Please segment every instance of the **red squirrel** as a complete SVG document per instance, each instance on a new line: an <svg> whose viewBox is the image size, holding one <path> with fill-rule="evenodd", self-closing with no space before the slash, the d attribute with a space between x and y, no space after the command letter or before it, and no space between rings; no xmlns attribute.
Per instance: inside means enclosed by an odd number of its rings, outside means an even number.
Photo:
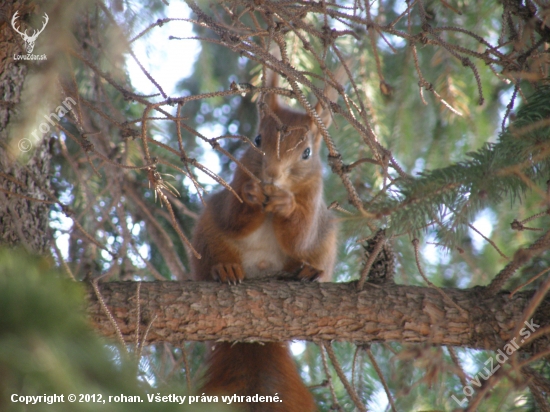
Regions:
<svg viewBox="0 0 550 412"><path fill-rule="evenodd" d="M322 163L320 158L321 134L310 115L282 106L275 95L267 95L263 102L268 106L262 110L258 134L253 143L259 150L248 148L240 160L262 183L255 181L239 167L229 185L243 199L242 203L226 188L209 199L195 229L192 245L203 258L192 260L193 272L196 280L238 283L244 279L269 275L281 270L296 273L299 279L328 281L331 277L336 255L336 224L323 199ZM241 404L241 412L308 412L317 410L312 396L302 381L286 343L216 343L210 355L201 393L247 396L278 396L281 402ZM317 105L316 111L321 114L321 106Z"/></svg>

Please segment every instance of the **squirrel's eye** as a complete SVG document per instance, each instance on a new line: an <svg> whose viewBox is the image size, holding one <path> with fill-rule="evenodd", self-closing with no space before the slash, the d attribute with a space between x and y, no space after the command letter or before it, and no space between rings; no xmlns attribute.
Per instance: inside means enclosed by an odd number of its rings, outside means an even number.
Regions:
<svg viewBox="0 0 550 412"><path fill-rule="evenodd" d="M307 159L310 157L311 153L311 151L309 147L305 149L302 155L302 159L306 160Z"/></svg>
<svg viewBox="0 0 550 412"><path fill-rule="evenodd" d="M259 134L254 140L254 144L258 147L260 147L261 143L261 134Z"/></svg>

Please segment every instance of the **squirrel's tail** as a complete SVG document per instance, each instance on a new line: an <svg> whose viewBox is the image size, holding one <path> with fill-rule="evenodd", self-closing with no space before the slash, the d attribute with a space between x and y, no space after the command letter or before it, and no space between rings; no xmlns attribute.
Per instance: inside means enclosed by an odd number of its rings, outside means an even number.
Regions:
<svg viewBox="0 0 550 412"><path fill-rule="evenodd" d="M223 395L231 397L233 402L242 405L239 410L245 412L312 412L317 410L311 394L301 380L294 361L291 356L287 344L279 343L217 343L209 356L208 367L205 376L205 383L200 392L212 395ZM246 397L251 397L247 403Z"/></svg>

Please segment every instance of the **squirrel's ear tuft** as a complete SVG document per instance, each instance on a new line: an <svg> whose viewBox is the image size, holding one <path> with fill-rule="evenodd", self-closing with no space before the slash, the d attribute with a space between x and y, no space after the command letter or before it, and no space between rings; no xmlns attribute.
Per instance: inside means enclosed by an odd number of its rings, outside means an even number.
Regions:
<svg viewBox="0 0 550 412"><path fill-rule="evenodd" d="M319 116L324 126L328 129L332 121L332 117L329 109L327 108L323 109L320 103L318 103L315 108L315 110ZM310 130L312 131L315 144L319 144L322 139L322 134L319 127L316 123L314 119L310 116Z"/></svg>
<svg viewBox="0 0 550 412"><path fill-rule="evenodd" d="M266 103L272 111L277 111L281 105L278 94L274 93L266 93L262 98L264 103ZM275 88L279 87L279 74L270 70L265 70L267 78L265 82L265 88Z"/></svg>
<svg viewBox="0 0 550 412"><path fill-rule="evenodd" d="M329 103L325 102L318 101L317 105L315 106L315 110L317 114L320 118L324 125L328 129L332 122L332 115ZM331 87L327 86L335 93L329 93L325 87L324 95L331 101L336 101L338 96L338 92ZM311 119L311 125L313 130L318 130L318 127L313 119Z"/></svg>
<svg viewBox="0 0 550 412"><path fill-rule="evenodd" d="M344 65L340 65L334 72L333 78L336 80L336 84L340 90L340 91L335 88L327 83L323 92L324 96L329 100L323 102L319 101L316 106L315 109L316 112L321 119L324 125L328 128L332 122L332 114L329 101L336 103L339 95L344 93L344 89L343 86L346 82L347 74ZM349 60L345 62L348 64Z"/></svg>
<svg viewBox="0 0 550 412"><path fill-rule="evenodd" d="M325 101L325 105L324 109L321 103L322 102L318 102L315 108L315 110L325 126L327 128L331 125L332 121L332 117L330 109L327 103ZM312 122L315 126L315 123L312 119Z"/></svg>

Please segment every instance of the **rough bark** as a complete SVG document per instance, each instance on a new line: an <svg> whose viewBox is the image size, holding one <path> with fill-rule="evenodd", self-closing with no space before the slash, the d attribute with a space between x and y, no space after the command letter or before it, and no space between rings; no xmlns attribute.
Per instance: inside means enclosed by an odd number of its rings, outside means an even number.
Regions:
<svg viewBox="0 0 550 412"><path fill-rule="evenodd" d="M46 253L49 244L48 225L49 205L32 199L46 200L45 194L50 187L50 156L48 140L43 140L31 149L27 146L30 142L28 134L23 133L27 107L22 106L22 96L29 69L27 62L14 60L13 56L24 52L19 36L11 26L10 20L16 10L22 15L32 10L32 6L24 5L25 2L14 1L3 4L0 10L0 174L0 211L0 244L7 244L11 246L20 245L35 253ZM32 154L30 159L28 154Z"/></svg>
<svg viewBox="0 0 550 412"><path fill-rule="evenodd" d="M485 349L497 349L510 340L513 332L532 296L532 292L518 293L511 298L505 291L489 298L484 296L482 287L466 290L444 289L445 293L465 311L462 312L434 289L410 286L367 287L361 292L356 291L355 284L307 284L296 282L267 282L249 281L237 286L198 282L161 282L141 283L139 297L140 327L140 341L148 325L152 324L145 338L146 343L163 341L178 345L184 341L225 340L231 341L340 340L350 341L358 344L384 341L417 342ZM113 282L98 285L103 299L113 315L126 341L135 342L137 303L137 282ZM107 336L114 336L114 328L90 287L88 311L94 327ZM533 317L534 322L542 328L550 324L550 298L546 297ZM542 347L548 347L548 340L542 339L529 347L529 351L537 351Z"/></svg>

